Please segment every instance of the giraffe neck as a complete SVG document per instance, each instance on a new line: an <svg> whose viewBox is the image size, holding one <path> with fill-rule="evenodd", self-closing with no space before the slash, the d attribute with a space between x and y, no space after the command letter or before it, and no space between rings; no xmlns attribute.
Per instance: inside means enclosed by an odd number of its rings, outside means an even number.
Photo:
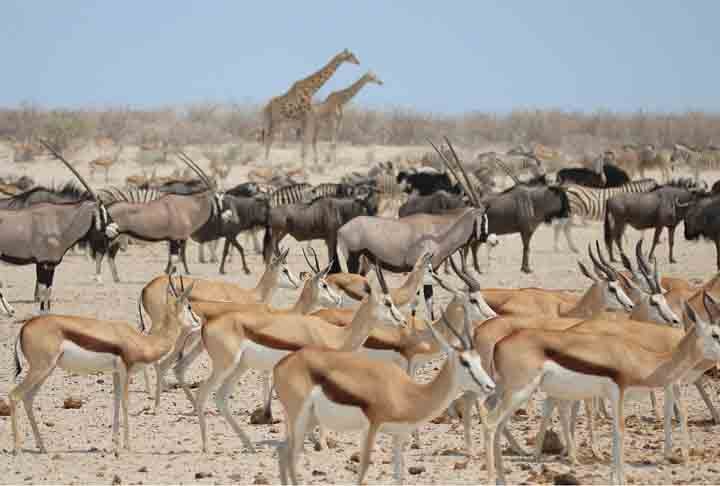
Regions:
<svg viewBox="0 0 720 486"><path fill-rule="evenodd" d="M350 86L348 88L331 93L328 97L326 101L334 104L340 106L347 104L369 81L366 77L363 76Z"/></svg>
<svg viewBox="0 0 720 486"><path fill-rule="evenodd" d="M342 60L338 53L328 64L313 74L296 83L294 87L297 90L302 90L304 95L312 97L328 80L332 76L343 61Z"/></svg>

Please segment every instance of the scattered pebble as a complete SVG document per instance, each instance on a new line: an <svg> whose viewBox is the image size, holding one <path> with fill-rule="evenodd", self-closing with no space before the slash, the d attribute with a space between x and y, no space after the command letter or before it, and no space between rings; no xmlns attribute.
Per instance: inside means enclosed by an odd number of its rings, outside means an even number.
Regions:
<svg viewBox="0 0 720 486"><path fill-rule="evenodd" d="M409 474L414 475L418 475L424 473L427 469L423 466L412 466L408 468L408 470Z"/></svg>
<svg viewBox="0 0 720 486"><path fill-rule="evenodd" d="M63 409L80 409L82 406L82 400L77 398L71 397L64 399L63 405Z"/></svg>

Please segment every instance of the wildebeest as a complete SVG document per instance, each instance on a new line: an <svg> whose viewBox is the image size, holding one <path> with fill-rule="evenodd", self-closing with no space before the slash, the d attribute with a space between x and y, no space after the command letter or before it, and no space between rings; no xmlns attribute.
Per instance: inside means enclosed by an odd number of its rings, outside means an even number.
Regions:
<svg viewBox="0 0 720 486"><path fill-rule="evenodd" d="M264 241L264 257L267 262L284 237L289 234L299 241L307 241L315 239L322 239L326 242L329 258L334 261L330 273L336 273L340 271L337 255L337 237L339 228L356 217L376 215L378 194L372 191L364 197L346 198L319 198L308 204L292 204L270 209Z"/></svg>
<svg viewBox="0 0 720 486"><path fill-rule="evenodd" d="M489 224L488 233L498 235L520 233L523 246L523 253L521 270L526 273L532 272L529 262L530 243L533 235L538 226L543 223L550 224L554 219L567 218L569 214L569 206L567 196L561 187L554 187L543 185L535 185L517 184L502 193L485 198L483 202L487 207L487 216ZM477 256L477 252L481 242L473 242L471 246L473 257L473 263L476 271L480 272Z"/></svg>
<svg viewBox="0 0 720 486"><path fill-rule="evenodd" d="M686 205L693 200L694 196L692 192L686 188L669 185L665 185L644 193L626 193L614 195L607 200L604 222L604 238L611 262L615 261L613 253L613 244L617 245L619 252L623 253L622 240L627 224L638 230L654 228L654 235L648 258L652 259L663 228L667 228L669 247L669 263L676 263L673 252L674 246L674 236L676 227L684 218L687 211Z"/></svg>
<svg viewBox="0 0 720 486"><path fill-rule="evenodd" d="M52 288L55 269L61 262L65 254L71 247L88 238L94 233L99 234L107 242L109 238L108 227L112 222L105 207L87 183L79 174L60 154L47 144L41 142L72 171L88 192L89 199L61 204L38 203L22 209L8 209L0 210L0 260L15 265L36 264L36 295L39 299L41 312L50 311Z"/></svg>
<svg viewBox="0 0 720 486"><path fill-rule="evenodd" d="M439 214L454 209L462 208L468 206L462 196L449 193L445 191L438 191L426 196L416 195L410 197L407 202L400 207L398 213L399 217L403 217L421 213L428 214Z"/></svg>
<svg viewBox="0 0 720 486"><path fill-rule="evenodd" d="M684 223L686 240L696 240L702 237L711 240L715 243L716 251L716 260L717 270L720 271L720 196L716 195L713 195L699 198L695 203L690 203L686 214Z"/></svg>
<svg viewBox="0 0 720 486"><path fill-rule="evenodd" d="M578 167L564 168L559 170L556 175L556 182L561 185L574 184L595 188L614 187L619 187L629 182L630 178L626 172L620 168L606 162L607 154L602 154L594 159L592 168Z"/></svg>
<svg viewBox="0 0 720 486"><path fill-rule="evenodd" d="M452 182L448 174L440 172L436 173L427 172L423 171L419 172L415 172L401 171L397 176L396 180L398 184L405 184L405 191L409 193L415 192L421 196L426 196L438 191L443 191L454 194L460 194L460 188Z"/></svg>

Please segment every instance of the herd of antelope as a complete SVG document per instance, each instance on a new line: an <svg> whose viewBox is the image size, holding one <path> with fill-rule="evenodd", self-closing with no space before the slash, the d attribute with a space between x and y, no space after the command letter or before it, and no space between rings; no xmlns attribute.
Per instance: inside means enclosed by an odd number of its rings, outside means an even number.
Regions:
<svg viewBox="0 0 720 486"><path fill-rule="evenodd" d="M445 412L462 416L467 457L474 457L471 414L477 409L484 443L485 471L478 466L478 478L505 482L501 438L505 437L514 451L529 457L507 424L538 390L545 394L540 432L535 444L535 460L542 454L543 438L554 409L558 408L566 455L576 463L575 421L581 400L585 405L592 453L602 459L595 437L594 420L598 410L608 413L612 422L612 482L624 484L625 403L639 395L650 396L655 409L657 387L664 392L665 456L673 456L673 419L680 421L682 457L687 461L690 439L680 384L695 384L716 423L720 417L705 388L705 373L720 360L720 278L716 275L698 287L681 278L661 278L657 260L637 241L633 262L617 241L624 270L615 269L598 242L587 248L590 264L578 260L578 269L591 283L583 294L537 288L484 288L465 260L473 244L497 244L497 234L522 232L524 247L538 224L569 215L565 188L524 185L502 161L497 162L515 182L514 188L489 198L482 195L447 139L448 152L435 148L450 175L462 189L465 204L441 214L418 213L397 219L377 216L377 203L369 202L377 191L353 192L351 197L365 213L357 213L341 205L318 211L318 221L335 214L325 267L311 247L303 252L309 270L298 275L288 264L288 252L271 233L279 230L266 222L265 269L254 288L177 274L187 240L210 241L200 235L228 236L222 230L229 225L244 229L244 215L191 158L181 151L178 156L198 177L198 187L188 193L173 192L140 202L95 191L50 144L45 147L72 171L87 191L81 200L54 204L42 203L19 209L0 209L0 223L28 229L0 237L0 258L12 264L35 264L41 313L23 323L14 346L15 379L27 371L8 395L15 453L22 451L17 406L23 403L38 450L46 452L32 405L40 389L56 367L74 373L112 373L113 381L112 441L116 456L129 449L129 377L151 365L155 369L154 412L160 413L166 373L171 368L198 418L203 453L212 446L207 433L206 405L213 392L216 407L250 454L257 448L229 408L232 390L248 370L262 372L262 397L251 419L256 423L272 423L271 404L275 395L283 408L286 436L276 451L282 483L300 481L296 463L309 433L318 450L326 446L326 431L361 431L363 436L358 481L364 483L378 433L392 436L394 479L403 482L405 470L403 450L409 439L419 445L419 427ZM169 241L170 251L165 273L144 285L139 300L140 324L50 313L53 271L70 248L85 241L96 253L113 255L113 243L122 235L145 241ZM185 372L204 351L212 369L195 394L185 381ZM283 233L318 238L303 224L300 209L283 212ZM272 307L271 300L280 290L301 290L295 304L288 308ZM436 375L426 384L415 380L422 365L443 360ZM388 271L408 273L402 286L390 289L383 273ZM451 299L444 307L433 301L434 284L449 292ZM444 262L463 284L440 274ZM262 201L266 221L272 220L273 205ZM301 208L318 203L313 192L310 200L292 203ZM676 198L673 208L695 204ZM13 311L3 297L0 302L8 315ZM523 271L530 268L524 251ZM147 393L154 392L145 374Z"/></svg>

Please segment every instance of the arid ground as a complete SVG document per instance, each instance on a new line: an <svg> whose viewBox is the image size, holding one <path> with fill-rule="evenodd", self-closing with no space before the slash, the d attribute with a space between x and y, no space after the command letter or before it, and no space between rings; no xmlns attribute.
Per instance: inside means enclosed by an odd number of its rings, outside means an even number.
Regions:
<svg viewBox="0 0 720 486"><path fill-rule="evenodd" d="M278 483L276 446L284 436L284 425L249 425L249 413L261 402L258 375L252 371L243 377L232 395L231 409L259 449L255 455L243 451L240 439L216 413L212 401L209 407L210 454L201 454L198 421L181 391L175 388L163 394L160 414L151 414L151 398L145 393L141 375L134 377L130 394L132 451L116 459L111 451L112 379L109 375L75 376L56 370L41 390L35 402L40 428L49 452L38 455L24 411L20 414L20 428L24 441L22 454L13 457L10 417L0 417L0 483L147 483ZM626 457L629 483L720 483L720 443L715 426L694 388L686 388L693 451L688 464L666 462L662 452L663 428L652 412L648 400L627 405ZM84 256L67 255L56 274L54 312L138 322L137 299L142 286L164 269L167 248L163 244L132 247L118 257L122 283L113 284L106 265L103 285L91 280L95 266ZM512 287L535 286L582 291L590 282L579 273L575 261L587 256L553 251L551 227L540 227L533 240L531 260L533 275L519 273L521 249L519 236L503 237L493 256L492 267L481 278L487 287ZM421 447L406 450L406 466L418 474L405 476L411 483L478 483L486 480L482 439L478 424L474 429L475 456L467 463L462 453L462 427L456 422L425 425L421 431ZM610 425L602 420L599 435L605 460L594 460L587 446L584 414L580 414L579 465L574 467L557 455L548 455L539 463L524 457L505 456L508 480L514 483L552 482L556 474L571 471L582 483L607 483L610 479ZM35 273L32 267L2 266L3 291L18 312L15 318L0 321L0 398L4 400L14 384L11 377L14 342L22 323L37 311L32 296ZM300 458L299 467L304 483L347 483L356 481L356 463L350 457L359 450L360 436L334 434L336 448L315 453L308 441L307 453ZM700 283L715 273L715 251L707 242L691 243L685 241L678 228L677 265L668 265L666 242L657 250L663 273L685 277ZM512 424L513 431L528 447L538 428L540 396L536 396ZM381 436L367 480L372 484L392 482L390 442ZM330 181L351 170L365 170L363 151L341 153L340 166L311 177L310 182ZM57 161L49 161L26 165L24 170L42 183L68 181L70 175ZM231 274L221 277L244 286L253 286L263 268L259 255L250 254L251 276L242 275L237 256L229 266ZM193 276L218 279L217 264L198 264L195 245L189 251ZM585 245L601 236L601 226L594 224L576 229L576 242ZM126 175L140 171L129 161L113 168L111 183L121 184ZM298 243L285 240L292 249L289 262L295 272L306 269ZM189 379L194 383L209 375L208 362L204 357L193 366ZM273 304L284 307L295 300L296 292L280 291ZM71 410L62 409L64 398L80 398L83 407ZM235 168L229 177L232 182L242 182L249 167ZM423 379L429 379L438 368L429 366L422 371ZM711 380L711 396L718 405L717 384ZM17 169L8 161L3 166L3 175ZM279 404L274 402L274 415L282 418ZM397 285L403 276L393 275L390 283ZM447 294L439 289L442 303L447 301ZM316 244L321 254L325 259L324 245ZM289 161L294 153L278 154ZM87 174L87 167L81 161L82 174ZM175 378L167 376L172 388ZM631 230L632 241L639 235Z"/></svg>

